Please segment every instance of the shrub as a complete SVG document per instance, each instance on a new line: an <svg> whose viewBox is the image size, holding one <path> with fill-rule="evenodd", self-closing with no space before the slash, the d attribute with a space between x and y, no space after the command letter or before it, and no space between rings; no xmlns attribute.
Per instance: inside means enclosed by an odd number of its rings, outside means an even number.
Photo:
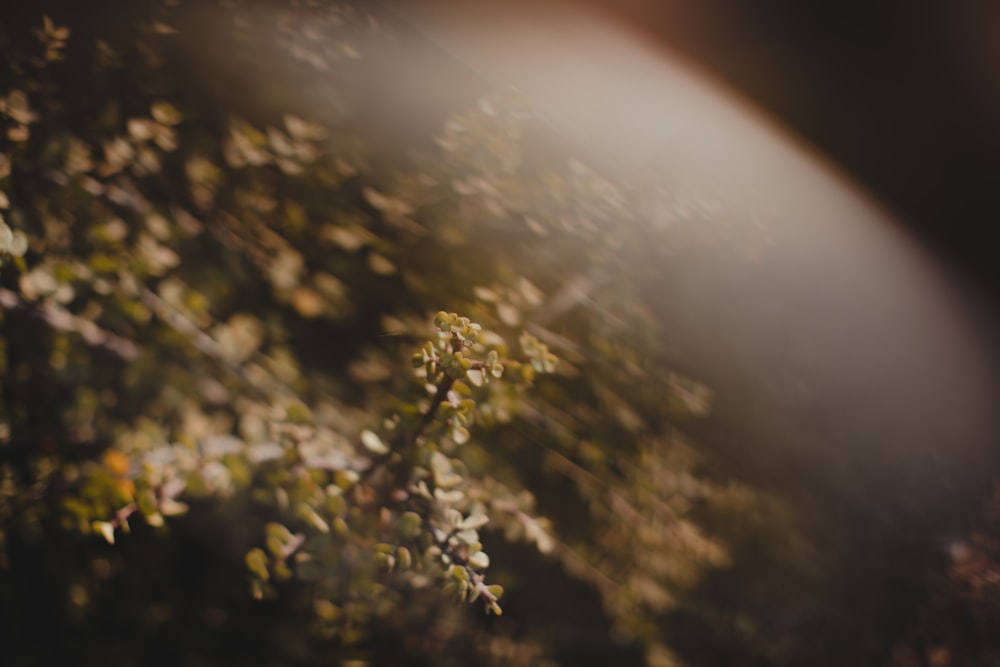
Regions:
<svg viewBox="0 0 1000 667"><path fill-rule="evenodd" d="M634 269L659 263L640 233L649 223L643 187L607 180L589 167L524 137L546 135L516 91L490 93L447 115L434 139L404 145L367 121L386 101L367 87L365 64L399 54L391 22L349 5L312 4L274 11L248 3L193 11L153 2L132 4L115 18L76 15L72 28L43 15L28 30L3 35L4 88L0 91L0 289L4 395L0 423L0 555L7 565L4 626L12 633L56 627L62 648L22 642L10 650L13 664L83 655L113 660L234 661L272 655L299 663L420 660L541 664L561 650L551 638L590 600L604 610L585 618L616 628L616 654L666 664L673 659L662 641L662 619L705 568L726 565L729 555L692 518L700 508L732 512L756 501L747 488L699 476L701 456L675 425L706 414L711 392L644 354L663 333L640 296L659 278ZM217 98L204 87L235 85L225 70L198 63L221 81L192 77L186 38L207 26L219 47L267 86L267 104ZM470 601L498 616L503 583L531 601L557 600L558 615L524 604L517 619L475 621L449 599ZM245 630L216 651L199 632L234 625ZM529 544L534 552L499 546L513 561L499 567L486 552L505 542ZM37 617L55 609L61 619L44 625ZM247 585L260 606L240 603ZM284 56L269 63L259 55L271 48Z"/></svg>

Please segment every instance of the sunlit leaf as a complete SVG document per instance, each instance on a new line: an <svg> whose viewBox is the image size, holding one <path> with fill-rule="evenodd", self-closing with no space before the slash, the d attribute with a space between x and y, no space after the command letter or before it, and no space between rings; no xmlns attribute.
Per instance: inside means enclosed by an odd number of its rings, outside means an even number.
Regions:
<svg viewBox="0 0 1000 667"><path fill-rule="evenodd" d="M380 455L386 454L390 451L388 446L381 440L377 434L369 430L364 430L361 434L361 442L367 450L375 454Z"/></svg>

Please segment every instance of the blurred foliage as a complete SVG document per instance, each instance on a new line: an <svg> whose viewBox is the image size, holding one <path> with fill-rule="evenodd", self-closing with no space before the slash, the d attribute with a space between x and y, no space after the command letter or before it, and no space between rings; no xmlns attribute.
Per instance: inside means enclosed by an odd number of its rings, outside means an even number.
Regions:
<svg viewBox="0 0 1000 667"><path fill-rule="evenodd" d="M907 633L894 647L889 664L893 667L947 667L955 665L994 665L1000 661L1000 641L996 632L1000 619L1000 487L987 501L973 529L964 539L954 540L950 545L948 566L944 575L939 578L933 594L923 606Z"/></svg>
<svg viewBox="0 0 1000 667"><path fill-rule="evenodd" d="M299 2L277 9L250 3L141 2L113 17L24 15L33 30L0 29L0 287L3 400L0 409L0 588L6 664L50 664L53 659L122 664L561 664L604 653L579 638L606 635L614 664L679 664L663 640L664 621L706 569L727 566L730 552L701 526L759 505L759 494L712 471L680 428L710 411L711 391L649 356L665 334L639 295L675 248L648 244L657 198L640 179L611 181L565 151L515 91L492 92L448 111L432 135L403 141L373 120L385 102L371 87L371 66L402 53L391 24L351 4ZM272 66L249 104L225 69L189 60L207 25L214 43L247 77ZM456 597L486 608L489 617L453 603ZM44 630L57 642L23 641Z"/></svg>

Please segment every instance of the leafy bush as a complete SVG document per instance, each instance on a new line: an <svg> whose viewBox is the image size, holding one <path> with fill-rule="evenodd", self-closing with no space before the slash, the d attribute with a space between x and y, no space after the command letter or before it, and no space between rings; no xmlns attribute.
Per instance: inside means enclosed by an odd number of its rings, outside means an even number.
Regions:
<svg viewBox="0 0 1000 667"><path fill-rule="evenodd" d="M746 487L700 475L701 456L676 426L707 413L711 392L645 354L663 334L640 297L659 277L617 280L663 259L642 237L651 204L644 186L612 181L536 138L547 133L516 92L489 93L443 120L434 142L400 143L368 120L386 100L371 91L364 65L399 54L391 23L350 5L311 4L278 10L231 2L197 10L137 2L115 19L32 17L34 32L2 34L3 88L0 92L0 291L4 397L0 421L0 557L4 558L5 628L37 631L35 616L15 606L61 614L62 659L82 655L135 663L144 652L185 664L254 659L258 651L300 664L375 662L538 664L557 658L577 600L592 600L603 610L586 617L614 627L617 654L663 666L675 660L662 641L662 619L706 568L727 565L727 550L697 526L698 512L736 512L758 501ZM266 105L210 95L184 59L201 24L210 26L218 47L266 83ZM475 620L451 599L470 601L499 616L503 585L520 595L521 613L513 620ZM215 654L198 632L225 626L251 629ZM12 664L45 661L55 649L24 642L11 649ZM534 551L499 546L512 565L487 555L504 542L529 544ZM110 626L139 632L139 640L96 631ZM248 587L261 606L246 606L234 590ZM170 588L170 576L195 581L183 594ZM211 86L233 85L233 76L217 68ZM559 615L527 609L555 598ZM261 44L284 55L265 63ZM48 597L31 593L47 578Z"/></svg>

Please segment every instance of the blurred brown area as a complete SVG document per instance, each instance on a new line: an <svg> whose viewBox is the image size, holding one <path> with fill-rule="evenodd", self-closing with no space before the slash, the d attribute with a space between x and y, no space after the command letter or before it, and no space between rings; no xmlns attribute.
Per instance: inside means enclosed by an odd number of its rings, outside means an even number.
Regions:
<svg viewBox="0 0 1000 667"><path fill-rule="evenodd" d="M985 243L1000 207L1000 49L995 30L1000 24L1000 4L975 0L898 2L893 0L814 3L780 0L739 3L711 0L695 3L678 0L587 0L720 78L832 158L878 198L902 214L914 230L979 285L995 295L1000 276L992 249Z"/></svg>
<svg viewBox="0 0 1000 667"><path fill-rule="evenodd" d="M826 157L873 198L895 212L912 233L989 299L998 296L1000 269L989 241L1000 197L1000 50L992 34L1000 23L1000 8L987 2L862 2L814 3L774 0L746 3L633 0L583 0L559 2L506 1L523 15L549 21L569 3L599 8L608 22L624 22L638 39L680 59L757 106ZM926 516L948 506L950 533L937 545L942 550L922 563L915 554L927 554L915 530L885 505L879 491L866 496L855 519L870 529L852 536L856 559L840 573L843 596L822 598L823 611L811 617L787 605L762 603L747 616L772 620L763 634L774 641L776 627L806 644L823 664L887 664L887 649L895 643L891 665L998 665L995 646L997 547L1000 523L984 517L973 533L966 533L967 507L960 510L950 502L965 494L979 497L989 484L972 489L966 480L941 489L950 501L921 507L913 516ZM866 462L887 442L901 447L899 459L876 468L885 474L871 488L899 487L910 499L927 498L925 485L902 483L903 471L919 458L918 438L886 436L872 441L850 432L832 448L839 457L856 446ZM754 664L746 654L706 638L705 627L674 618L671 641L692 664ZM766 588L759 570L714 579L710 585L727 610L750 608L731 593L748 580ZM820 416L833 406L843 409L857 392L833 399L829 393L816 403L817 411L799 423L811 450L823 439ZM957 461L954 435L926 432L926 443L941 454L933 465ZM869 403L871 424L886 424L890 402L884 393ZM833 497L852 487L851 475L839 476L830 465L821 474L833 479ZM764 457L755 441L751 456L773 463L794 461L794 450ZM413 4L432 6L439 17L456 4L445 0L418 0ZM910 386L940 396L950 394L934 383L915 382ZM966 470L993 470L983 458L969 457ZM840 368L847 355L822 354L817 356ZM494 6L495 0L467 0L460 8ZM899 583L927 578L931 592ZM752 321L762 317L759 300L746 308ZM924 331L917 326L896 331L916 340ZM775 357L785 364L791 353L784 347ZM898 549L881 551L888 534ZM915 369L927 365L920 359L900 365ZM910 412L900 421L916 423L921 415ZM788 285L810 271L786 275ZM883 554L883 569L872 566L878 552ZM702 262L707 273L718 272L717 264ZM824 334L812 333L802 339L812 344ZM848 291L852 302L868 288ZM881 359L895 343L880 348ZM782 416L797 413L784 405ZM721 364L732 377L734 365ZM870 365L858 376L871 377ZM843 412L858 415L858 405Z"/></svg>
<svg viewBox="0 0 1000 667"><path fill-rule="evenodd" d="M986 240L1000 204L1000 59L1000 43L995 38L995 27L1000 25L1000 5L979 0L949 2L884 0L805 3L794 0L761 0L750 4L720 0L552 0L529 2L509 0L500 4L526 12L558 12L570 3L598 8L610 21L626 23L639 37L677 55L750 101L831 159L878 200L895 210L922 239L987 294L995 296L1000 288L1000 269ZM469 11L469 4L483 7L498 3L493 0L415 0L405 5Z"/></svg>
<svg viewBox="0 0 1000 667"><path fill-rule="evenodd" d="M903 640L894 647L890 667L946 667L964 665L994 665L1000 663L1000 639L996 630L1000 625L1000 488L986 503L976 527L965 539L954 542L950 547L951 564L930 600Z"/></svg>

